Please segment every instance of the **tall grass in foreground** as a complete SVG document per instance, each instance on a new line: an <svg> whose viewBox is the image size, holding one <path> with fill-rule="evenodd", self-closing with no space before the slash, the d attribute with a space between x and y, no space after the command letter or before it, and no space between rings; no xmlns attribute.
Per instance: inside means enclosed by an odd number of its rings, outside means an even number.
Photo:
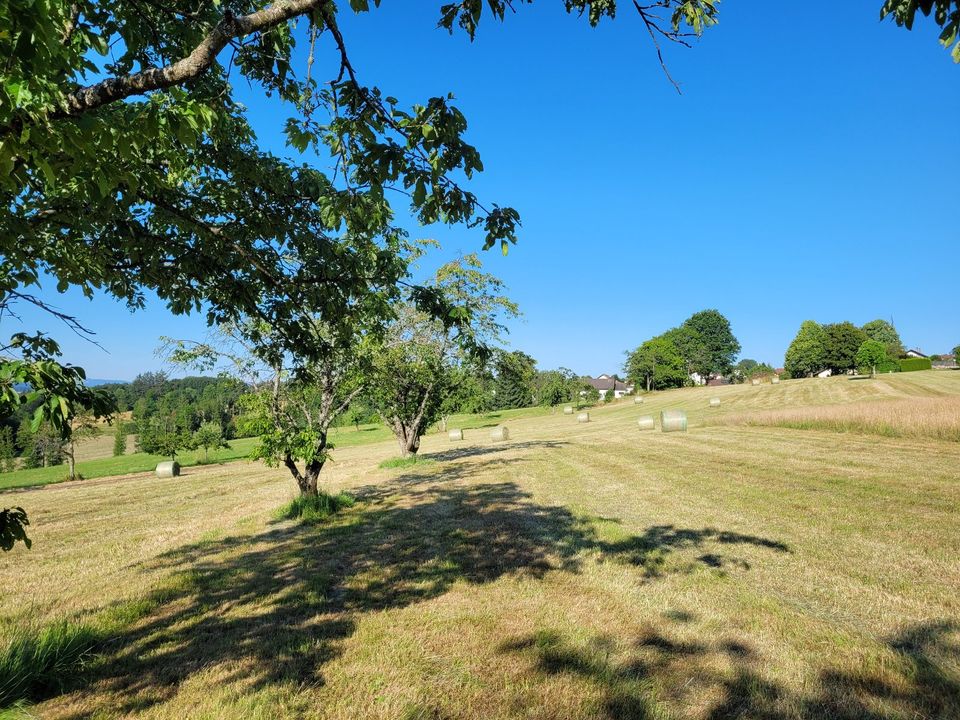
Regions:
<svg viewBox="0 0 960 720"><path fill-rule="evenodd" d="M66 620L43 626L22 625L6 627L0 642L0 708L22 700L38 700L63 691L69 681L76 676L93 657L95 648L100 639L100 634L91 627Z"/></svg>
<svg viewBox="0 0 960 720"><path fill-rule="evenodd" d="M872 434L890 437L919 438L960 442L960 396L928 397L882 401L868 401L839 405L813 406L734 414L717 419L716 423L755 426L769 426Z"/></svg>
<svg viewBox="0 0 960 720"><path fill-rule="evenodd" d="M275 519L299 519L305 522L316 522L324 520L340 510L354 505L355 501L353 497L345 493L333 495L321 492L316 496L310 496L302 495L295 498L275 512Z"/></svg>

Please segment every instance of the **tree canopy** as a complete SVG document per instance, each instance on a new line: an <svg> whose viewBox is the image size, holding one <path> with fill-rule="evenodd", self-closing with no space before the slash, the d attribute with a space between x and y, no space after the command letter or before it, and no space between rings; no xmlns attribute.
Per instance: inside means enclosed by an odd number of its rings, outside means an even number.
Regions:
<svg viewBox="0 0 960 720"><path fill-rule="evenodd" d="M811 319L803 322L796 336L786 351L785 360L785 370L792 377L812 377L826 368L827 348L827 335L822 326Z"/></svg>
<svg viewBox="0 0 960 720"><path fill-rule="evenodd" d="M939 40L944 47L950 50L953 61L960 64L960 0L885 0L880 13L881 19L892 17L898 26L912 29L918 9L925 17L933 14L934 20L941 29Z"/></svg>
<svg viewBox="0 0 960 720"><path fill-rule="evenodd" d="M692 382L691 376L695 373L706 383L712 374L729 375L741 346L733 334L728 320L718 310L704 310L694 314L677 327L645 342L635 350L627 353L628 358L624 369L629 379L649 390L683 386Z"/></svg>
<svg viewBox="0 0 960 720"><path fill-rule="evenodd" d="M729 321L718 310L710 309L695 313L683 323L682 327L694 331L694 344L697 348L692 361L692 370L704 378L709 378L711 374L727 375L742 347L732 332Z"/></svg>
<svg viewBox="0 0 960 720"><path fill-rule="evenodd" d="M660 336L646 341L628 356L625 369L628 378L649 391L683 386L690 382L686 363L677 345L670 337Z"/></svg>
<svg viewBox="0 0 960 720"><path fill-rule="evenodd" d="M497 353L494 361L495 377L495 406L499 409L506 409L526 407L530 406L534 400L534 383L536 376L536 361L530 355L518 350L513 351L501 351Z"/></svg>
<svg viewBox="0 0 960 720"><path fill-rule="evenodd" d="M492 343L498 342L506 330L501 321L518 315L518 307L503 294L503 283L483 270L477 255L470 255L440 267L430 288L452 308L450 321L444 322L408 303L399 306L383 338L373 338L372 359L366 393L397 439L403 456L417 453L422 435L441 416L447 396L452 394L453 384L465 374L459 370L489 356Z"/></svg>
<svg viewBox="0 0 960 720"><path fill-rule="evenodd" d="M889 357L893 359L900 357L904 354L904 347L898 332L892 323L882 319L878 319L867 323L861 328L869 339L878 341L883 344Z"/></svg>
<svg viewBox="0 0 960 720"><path fill-rule="evenodd" d="M878 340L868 339L861 346L858 350L855 358L857 367L862 370L867 370L876 375L877 367L883 365L890 359L884 344Z"/></svg>
<svg viewBox="0 0 960 720"><path fill-rule="evenodd" d="M848 321L837 323L827 324L823 326L826 337L826 345L825 366L834 373L842 373L856 368L856 355L859 347L869 338L864 331Z"/></svg>

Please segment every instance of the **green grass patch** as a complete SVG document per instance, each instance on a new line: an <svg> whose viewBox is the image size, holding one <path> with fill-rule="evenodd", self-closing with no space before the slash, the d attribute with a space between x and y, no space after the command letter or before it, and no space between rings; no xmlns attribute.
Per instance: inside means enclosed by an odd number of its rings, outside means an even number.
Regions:
<svg viewBox="0 0 960 720"><path fill-rule="evenodd" d="M143 453L134 453L122 456L101 458L78 462L77 471L85 479L89 479L152 471L158 463L169 459L168 457ZM0 474L0 490L24 487L37 486L62 482L67 480L67 465L59 465L50 467L19 470L9 473ZM182 467L229 462L248 457L259 438L242 438L229 441L230 447L209 452L209 461L204 463L203 451L182 453L177 459Z"/></svg>
<svg viewBox="0 0 960 720"><path fill-rule="evenodd" d="M84 666L94 658L94 651L101 639L100 632L87 625L65 620L44 626L21 625L9 627L0 650L0 708L22 701L40 700L63 691L70 680L83 670Z"/></svg>
<svg viewBox="0 0 960 720"><path fill-rule="evenodd" d="M298 519L304 522L317 522L325 520L342 509L352 507L356 502L353 497L345 493L341 493L334 495L322 492L315 496L302 495L295 498L275 512L275 518L280 520L293 519Z"/></svg>
<svg viewBox="0 0 960 720"><path fill-rule="evenodd" d="M423 466L435 464L435 460L428 458L420 458L416 455L411 455L406 457L398 457L385 460L379 463L378 467L382 469L390 469L407 468L415 466Z"/></svg>

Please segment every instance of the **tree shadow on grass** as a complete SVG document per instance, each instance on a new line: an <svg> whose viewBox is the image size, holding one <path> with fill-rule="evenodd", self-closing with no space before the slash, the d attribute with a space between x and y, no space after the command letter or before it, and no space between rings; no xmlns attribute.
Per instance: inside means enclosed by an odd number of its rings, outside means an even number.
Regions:
<svg viewBox="0 0 960 720"><path fill-rule="evenodd" d="M545 630L503 643L501 652L527 656L537 671L545 675L567 675L599 690L600 712L612 720L641 720L663 717L665 702L678 707L705 708L696 714L710 720L794 720L801 718L828 720L891 720L901 718L948 720L960 717L960 624L946 620L915 625L884 642L895 657L880 670L844 668L822 671L811 691L794 691L766 677L764 660L745 642L728 638L713 642L684 639L666 623L664 628L644 630L629 642L625 653L622 640L602 635L574 643L555 631ZM695 619L685 612L665 617L679 624Z"/></svg>
<svg viewBox="0 0 960 720"><path fill-rule="evenodd" d="M555 450L570 444L564 441L525 441L521 442L506 442L491 446L463 446L426 454L422 457L442 462L457 460L472 457L478 457L519 450Z"/></svg>
<svg viewBox="0 0 960 720"><path fill-rule="evenodd" d="M323 525L279 525L259 534L195 543L160 556L152 569L174 570L168 582L138 607L119 606L114 613L130 615L76 695L83 708L102 703L119 713L133 713L171 699L192 674L201 669L214 671L218 685L240 680L250 690L282 685L299 688L323 684L322 666L342 653L342 646L364 614L403 607L443 595L455 583L486 584L506 576L537 579L554 570L578 572L584 563L611 559L638 566L638 579L653 578L671 570L666 557L675 552L745 544L785 552L786 545L763 538L714 530L654 526L639 535L608 541L599 534L594 520L576 516L564 507L538 504L514 482L456 482L480 472L524 461L508 457L450 464L442 473L407 474L383 486L362 489L359 504ZM715 565L701 557L690 562L701 567Z"/></svg>

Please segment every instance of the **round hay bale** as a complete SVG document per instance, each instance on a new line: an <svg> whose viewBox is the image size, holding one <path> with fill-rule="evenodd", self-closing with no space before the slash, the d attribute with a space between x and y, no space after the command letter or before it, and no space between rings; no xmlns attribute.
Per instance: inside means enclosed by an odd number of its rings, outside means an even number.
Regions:
<svg viewBox="0 0 960 720"><path fill-rule="evenodd" d="M589 413L583 412L585 413L579 413L577 417L577 423L585 423L590 422L590 418Z"/></svg>
<svg viewBox="0 0 960 720"><path fill-rule="evenodd" d="M718 407L722 404L720 398L714 397L709 400L709 406L712 407Z"/></svg>
<svg viewBox="0 0 960 720"><path fill-rule="evenodd" d="M638 405L644 403L644 399L642 396L638 396L634 398L634 404Z"/></svg>
<svg viewBox="0 0 960 720"><path fill-rule="evenodd" d="M752 385L756 386L761 384L759 379L758 378L754 378L751 382L752 382Z"/></svg>
<svg viewBox="0 0 960 720"><path fill-rule="evenodd" d="M463 440L463 429L455 429L448 432L448 439L451 441L458 441Z"/></svg>
<svg viewBox="0 0 960 720"><path fill-rule="evenodd" d="M158 464L155 471L158 478L168 478L175 477L180 475L180 466L178 462L174 461L166 461Z"/></svg>
<svg viewBox="0 0 960 720"><path fill-rule="evenodd" d="M653 415L643 415L638 419L637 423L640 430L655 430L655 420Z"/></svg>
<svg viewBox="0 0 960 720"><path fill-rule="evenodd" d="M780 381L780 380L779 376L774 376L771 381L773 385L774 384L778 384Z"/></svg>
<svg viewBox="0 0 960 720"><path fill-rule="evenodd" d="M566 415L572 415L574 411L573 407L568 405L563 408L563 413Z"/></svg>
<svg viewBox="0 0 960 720"><path fill-rule="evenodd" d="M506 426L497 426L491 429L490 438L493 441L505 441L509 439L509 432Z"/></svg>
<svg viewBox="0 0 960 720"><path fill-rule="evenodd" d="M661 428L662 432L685 432L687 429L687 416L685 412L680 410L663 410L660 415Z"/></svg>

